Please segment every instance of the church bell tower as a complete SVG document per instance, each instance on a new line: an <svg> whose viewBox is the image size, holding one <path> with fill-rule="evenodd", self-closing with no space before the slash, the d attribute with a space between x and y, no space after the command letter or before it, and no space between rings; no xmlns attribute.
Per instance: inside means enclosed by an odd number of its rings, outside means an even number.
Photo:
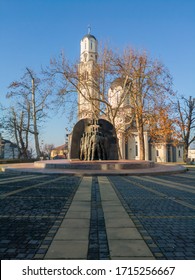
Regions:
<svg viewBox="0 0 195 280"><path fill-rule="evenodd" d="M97 39L90 33L90 29L88 29L88 33L82 39L80 45L80 62L78 66L79 81L78 102L79 103L78 108L78 119L89 118L98 118L99 112L99 104L98 97L99 99L98 80L98 70L97 59L98 55L97 51L98 43Z"/></svg>

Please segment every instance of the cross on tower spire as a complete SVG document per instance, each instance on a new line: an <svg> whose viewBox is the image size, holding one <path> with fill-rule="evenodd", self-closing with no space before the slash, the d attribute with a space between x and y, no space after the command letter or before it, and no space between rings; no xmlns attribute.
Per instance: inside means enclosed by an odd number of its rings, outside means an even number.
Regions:
<svg viewBox="0 0 195 280"><path fill-rule="evenodd" d="M91 27L92 26L88 25L88 34L92 33L91 32Z"/></svg>

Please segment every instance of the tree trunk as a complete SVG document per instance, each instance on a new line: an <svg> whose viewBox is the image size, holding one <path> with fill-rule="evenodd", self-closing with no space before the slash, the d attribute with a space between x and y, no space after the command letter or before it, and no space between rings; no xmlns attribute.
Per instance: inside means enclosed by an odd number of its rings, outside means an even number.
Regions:
<svg viewBox="0 0 195 280"><path fill-rule="evenodd" d="M139 144L139 150L140 160L145 160L145 150L144 139L143 126L141 126L141 128L140 126L138 130Z"/></svg>
<svg viewBox="0 0 195 280"><path fill-rule="evenodd" d="M184 143L184 151L183 158L184 162L187 162L188 156L188 144L186 140Z"/></svg>
<svg viewBox="0 0 195 280"><path fill-rule="evenodd" d="M139 144L139 156L140 160L145 160L145 152L144 137L144 130L143 126L142 115L138 116L140 115L136 114L136 124L138 132Z"/></svg>
<svg viewBox="0 0 195 280"><path fill-rule="evenodd" d="M122 159L121 148L120 150L119 140L117 136L117 142L116 140L117 144L117 147L119 160Z"/></svg>
<svg viewBox="0 0 195 280"><path fill-rule="evenodd" d="M32 110L33 118L34 134L35 146L37 157L38 158L40 158L41 152L40 153L39 140L38 136L39 132L38 134L37 121L36 111L35 98L35 85L34 78L32 78Z"/></svg>
<svg viewBox="0 0 195 280"><path fill-rule="evenodd" d="M19 160L21 156L21 151L19 143L18 135L17 130L17 125L16 114L13 108L12 110L13 118L13 122L14 134L15 138L19 153L18 152L18 156Z"/></svg>

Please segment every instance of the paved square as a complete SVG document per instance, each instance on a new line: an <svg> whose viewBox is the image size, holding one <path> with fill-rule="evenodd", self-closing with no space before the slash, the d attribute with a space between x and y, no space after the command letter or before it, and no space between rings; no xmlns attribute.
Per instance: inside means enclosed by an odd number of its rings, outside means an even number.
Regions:
<svg viewBox="0 0 195 280"><path fill-rule="evenodd" d="M186 173L171 175L141 176L91 176L87 177L77 176L32 174L6 173L0 173L0 221L1 225L0 234L0 259L7 259L190 259L195 260L195 167Z"/></svg>

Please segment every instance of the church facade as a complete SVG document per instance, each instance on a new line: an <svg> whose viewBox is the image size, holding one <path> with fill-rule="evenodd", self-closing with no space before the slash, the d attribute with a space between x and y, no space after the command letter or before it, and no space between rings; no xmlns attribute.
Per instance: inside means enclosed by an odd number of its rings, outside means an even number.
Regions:
<svg viewBox="0 0 195 280"><path fill-rule="evenodd" d="M80 89L78 93L78 120L89 118L89 119L96 118L102 118L98 110L101 100L98 89L98 79L95 75L96 71L98 54L98 41L94 36L89 33L83 37L81 41L80 52L80 62L78 66L78 71L80 79L79 86ZM144 130L145 160L151 160L155 162L183 162L183 146L181 143L175 146L173 143L161 142L155 143L151 141L150 137L149 128L145 125ZM121 115L116 117L116 121L121 124L124 128L123 130L118 130L117 135L120 151L121 158L131 160L140 160L139 149L139 140L138 133L135 125L129 129L128 137L125 131L125 111L130 101L128 95L119 109L123 111L122 118ZM113 108L118 105L118 100L119 96L122 91L122 87L120 90L120 84L118 81L114 81L108 92L108 101Z"/></svg>

